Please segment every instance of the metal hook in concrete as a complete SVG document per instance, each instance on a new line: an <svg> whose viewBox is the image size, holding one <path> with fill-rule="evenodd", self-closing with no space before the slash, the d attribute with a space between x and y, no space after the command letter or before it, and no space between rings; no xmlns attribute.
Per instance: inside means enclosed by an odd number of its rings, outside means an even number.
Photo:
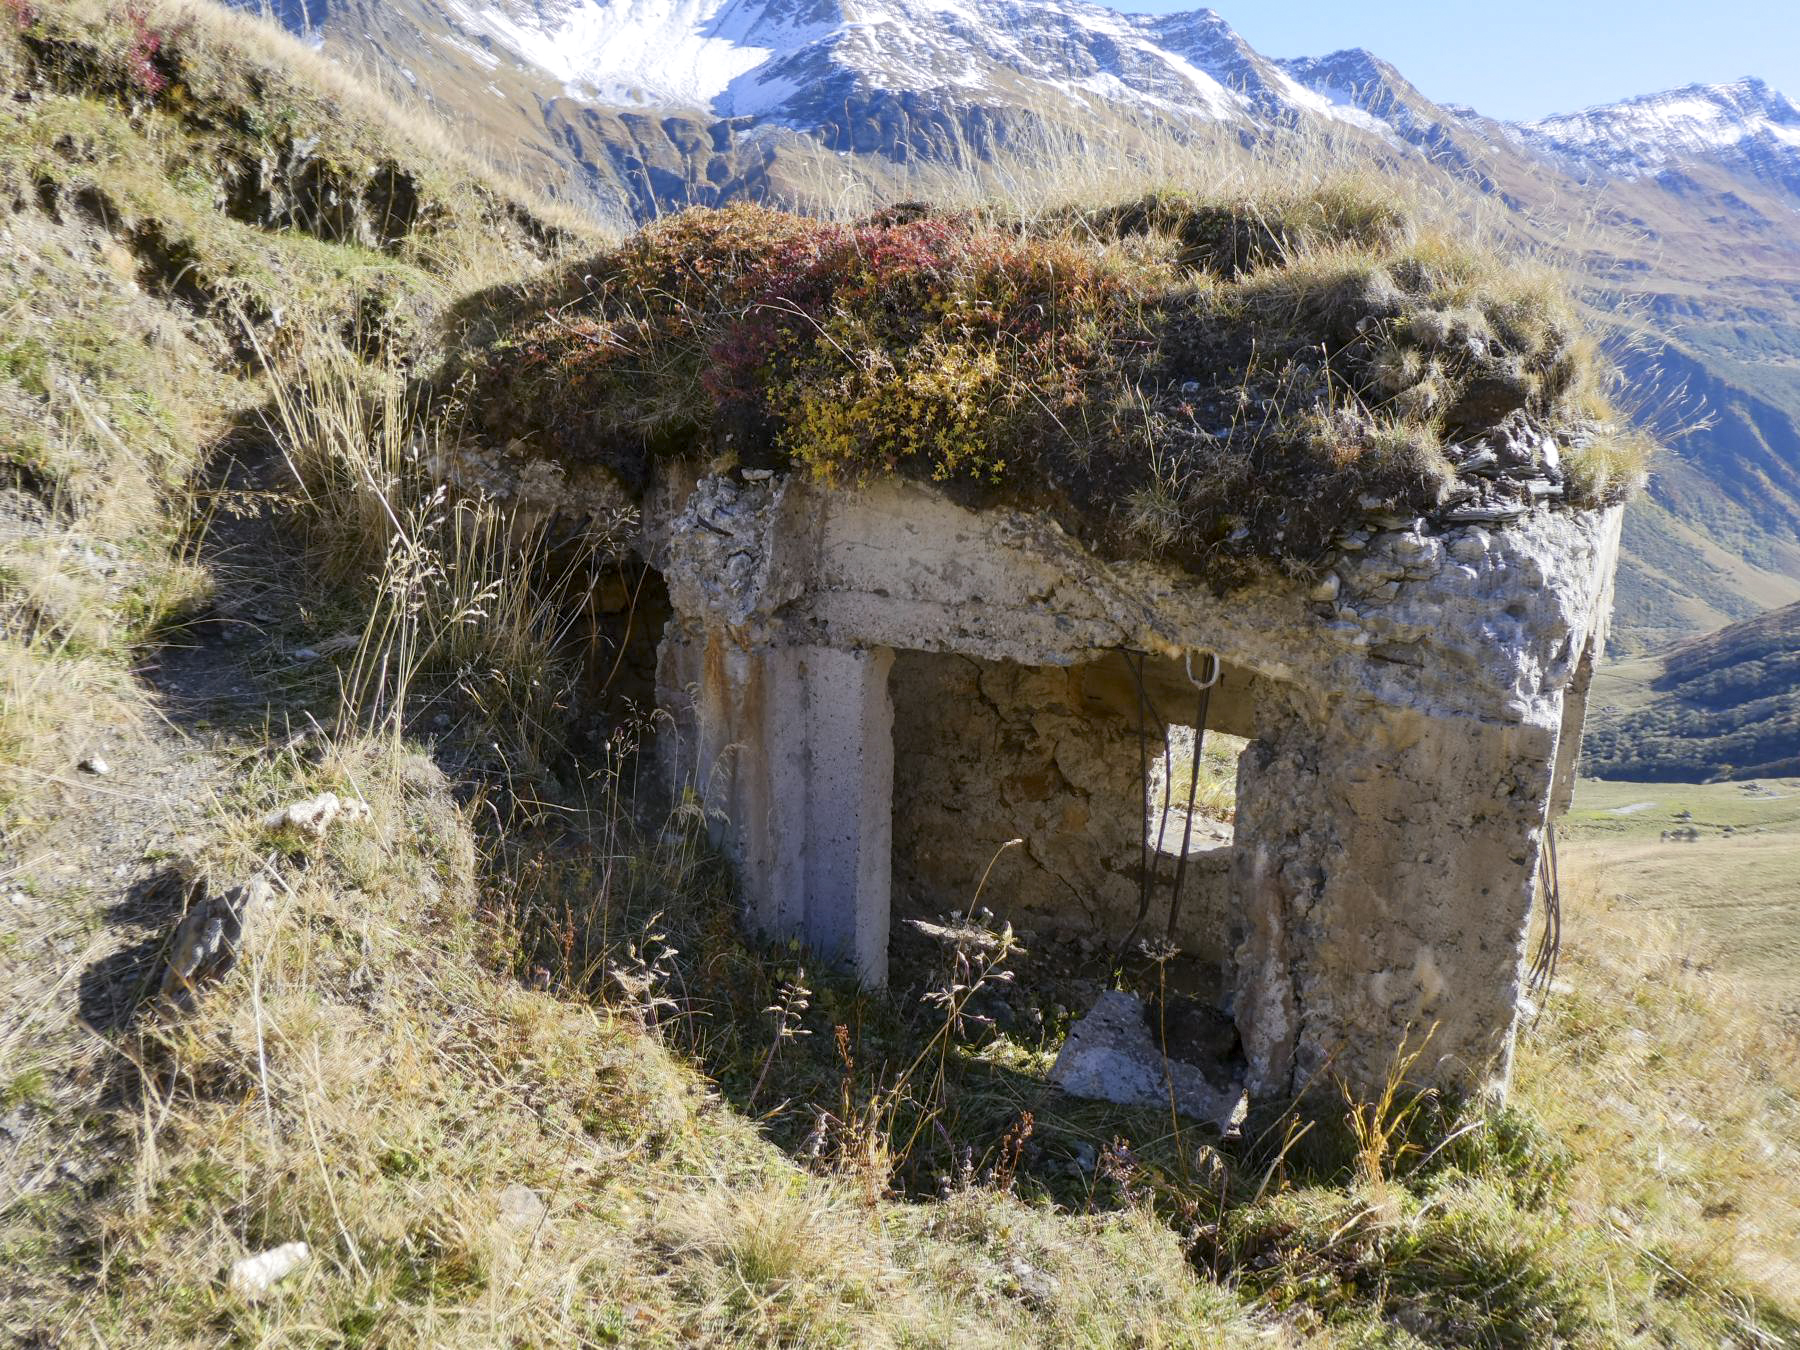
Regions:
<svg viewBox="0 0 1800 1350"><path fill-rule="evenodd" d="M1203 653L1211 662L1210 676L1204 681L1196 680L1192 668L1192 658L1193 654L1190 650L1184 654L1184 661L1187 678L1196 689L1209 689L1218 684L1222 676L1222 663L1218 655L1212 652Z"/></svg>

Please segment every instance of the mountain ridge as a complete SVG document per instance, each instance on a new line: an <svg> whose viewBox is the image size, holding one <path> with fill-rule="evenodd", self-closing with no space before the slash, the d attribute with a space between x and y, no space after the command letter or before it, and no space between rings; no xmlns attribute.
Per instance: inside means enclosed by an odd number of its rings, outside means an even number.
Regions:
<svg viewBox="0 0 1800 1350"><path fill-rule="evenodd" d="M1800 773L1800 603L1771 610L1616 670L1596 689L1600 696L1584 747L1586 771L1597 776L1642 781L1687 781L1699 778L1757 778Z"/></svg>

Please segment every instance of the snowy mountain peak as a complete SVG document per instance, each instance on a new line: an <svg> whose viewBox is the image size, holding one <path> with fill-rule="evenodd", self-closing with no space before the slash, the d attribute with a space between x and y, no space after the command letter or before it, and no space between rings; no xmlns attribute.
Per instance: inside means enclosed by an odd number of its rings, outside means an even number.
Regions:
<svg viewBox="0 0 1800 1350"><path fill-rule="evenodd" d="M773 59L824 37L849 23L849 5L828 0L598 0L444 0L450 15L471 35L496 41L524 63L556 78L571 96L599 103L626 106L708 107L738 101L755 102L756 73Z"/></svg>
<svg viewBox="0 0 1800 1350"><path fill-rule="evenodd" d="M1539 148L1575 167L1631 176L1656 173L1677 160L1696 156L1734 162L1789 182L1800 176L1800 105L1758 79L1748 78L1728 84L1694 85L1522 124L1517 129Z"/></svg>
<svg viewBox="0 0 1800 1350"><path fill-rule="evenodd" d="M464 48L508 52L518 65L548 75L574 100L616 107L699 109L718 116L754 116L779 122L816 123L818 110L879 91L929 99L994 98L1040 108L1131 112L1229 123L1307 117L1367 121L1308 89L1249 47L1217 13L1206 9L1161 16L1130 15L1087 0L441 0L455 30L444 41Z"/></svg>

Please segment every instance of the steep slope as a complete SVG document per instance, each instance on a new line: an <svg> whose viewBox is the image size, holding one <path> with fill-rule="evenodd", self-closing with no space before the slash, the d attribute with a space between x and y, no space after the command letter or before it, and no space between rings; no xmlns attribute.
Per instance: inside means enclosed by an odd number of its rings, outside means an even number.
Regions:
<svg viewBox="0 0 1800 1350"><path fill-rule="evenodd" d="M434 322L453 293L521 273L588 229L564 230L429 130L394 136L375 130L386 108L278 33L225 12L117 15L107 24L75 6L13 13L0 55L0 228L0 284L8 317L0 339L0 638L6 658L0 700L0 840L17 847L13 816L30 814L31 774L67 759L71 707L114 678L170 612L204 602L204 585L169 552L187 529L186 508L208 454L254 419L268 392L265 367L288 360L307 334L331 333L402 364L427 357L435 341Z"/></svg>
<svg viewBox="0 0 1800 1350"><path fill-rule="evenodd" d="M1433 107L1384 62L1358 51L1288 65L1297 77L1375 112L1430 161L1470 178L1508 206L1508 226L1544 247L1573 254L1587 276L1589 304L1635 338L1621 343L1620 359L1650 420L1670 443L1644 498L1630 513L1618 589L1618 636L1626 649L1642 649L1800 599L1800 331L1792 317L1800 303L1800 117L1792 102L1756 83L1694 88L1520 127L1493 122L1470 110Z"/></svg>
<svg viewBox="0 0 1800 1350"><path fill-rule="evenodd" d="M1539 247L1576 255L1591 277L1590 305L1668 350L1653 358L1634 337L1625 358L1673 449L1632 518L1620 588L1619 642L1636 650L1800 599L1800 324L1800 111L1758 81L1682 90L1516 127L1431 102L1390 65L1362 50L1278 63L1259 55L1213 11L1130 16L1084 0L732 0L402 0L294 0L281 16L332 51L387 73L518 167L624 220L679 205L746 198L840 208L887 197L1064 191L1074 177L1225 172L1230 156L1288 165L1327 144L1404 174L1447 173L1503 204L1503 228ZM1673 404L1710 410L1717 425L1685 435Z"/></svg>
<svg viewBox="0 0 1800 1350"><path fill-rule="evenodd" d="M0 347L0 518L9 552L0 585L0 1161L0 1343L113 1345L1152 1346L1601 1343L1779 1345L1796 1333L1794 1038L1677 946L1573 907L1564 973L1577 990L1523 1030L1513 1106L1411 1099L1373 1109L1356 1150L1338 1106L1304 1125L1289 1111L1229 1139L1053 1091L1044 1079L1066 1014L996 1026L988 957L959 943L936 999L887 997L803 972L793 951L751 949L737 936L729 884L689 810L639 826L614 755L572 788L516 757L503 781L483 778L457 723L519 683L567 692L568 663L521 661L518 569L496 571L475 504L446 498L422 450L455 433L455 414L393 396L464 321L477 328L573 230L290 42L201 5L65 3L0 9L0 270L9 307ZM154 995L184 914L211 913L199 936L227 942L224 882L269 882L218 982L164 1007ZM480 697L454 702L451 679L371 707L357 672L399 684L434 647ZM290 1242L310 1250L272 1289L229 1278L239 1261ZM307 830L285 809L325 791L359 809ZM1648 1120L1616 1083L1672 1106Z"/></svg>
<svg viewBox="0 0 1800 1350"><path fill-rule="evenodd" d="M1800 775L1800 605L1790 605L1679 645L1659 657L1636 662L1597 684L1593 717L1584 747L1588 772L1601 777L1648 781L1692 781L1711 777L1748 778Z"/></svg>

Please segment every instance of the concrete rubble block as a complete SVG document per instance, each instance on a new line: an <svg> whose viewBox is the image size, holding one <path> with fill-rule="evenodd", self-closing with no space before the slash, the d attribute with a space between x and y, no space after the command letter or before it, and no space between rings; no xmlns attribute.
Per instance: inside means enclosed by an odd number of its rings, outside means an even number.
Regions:
<svg viewBox="0 0 1800 1350"><path fill-rule="evenodd" d="M1143 1002L1131 994L1115 990L1103 992L1090 1012L1073 1025L1051 1071L1051 1082L1068 1094L1134 1107L1167 1109L1172 1102L1180 1114L1216 1125L1223 1133L1233 1129L1242 1117L1245 1099L1242 1088L1213 1085L1197 1067L1165 1056L1156 1044Z"/></svg>

